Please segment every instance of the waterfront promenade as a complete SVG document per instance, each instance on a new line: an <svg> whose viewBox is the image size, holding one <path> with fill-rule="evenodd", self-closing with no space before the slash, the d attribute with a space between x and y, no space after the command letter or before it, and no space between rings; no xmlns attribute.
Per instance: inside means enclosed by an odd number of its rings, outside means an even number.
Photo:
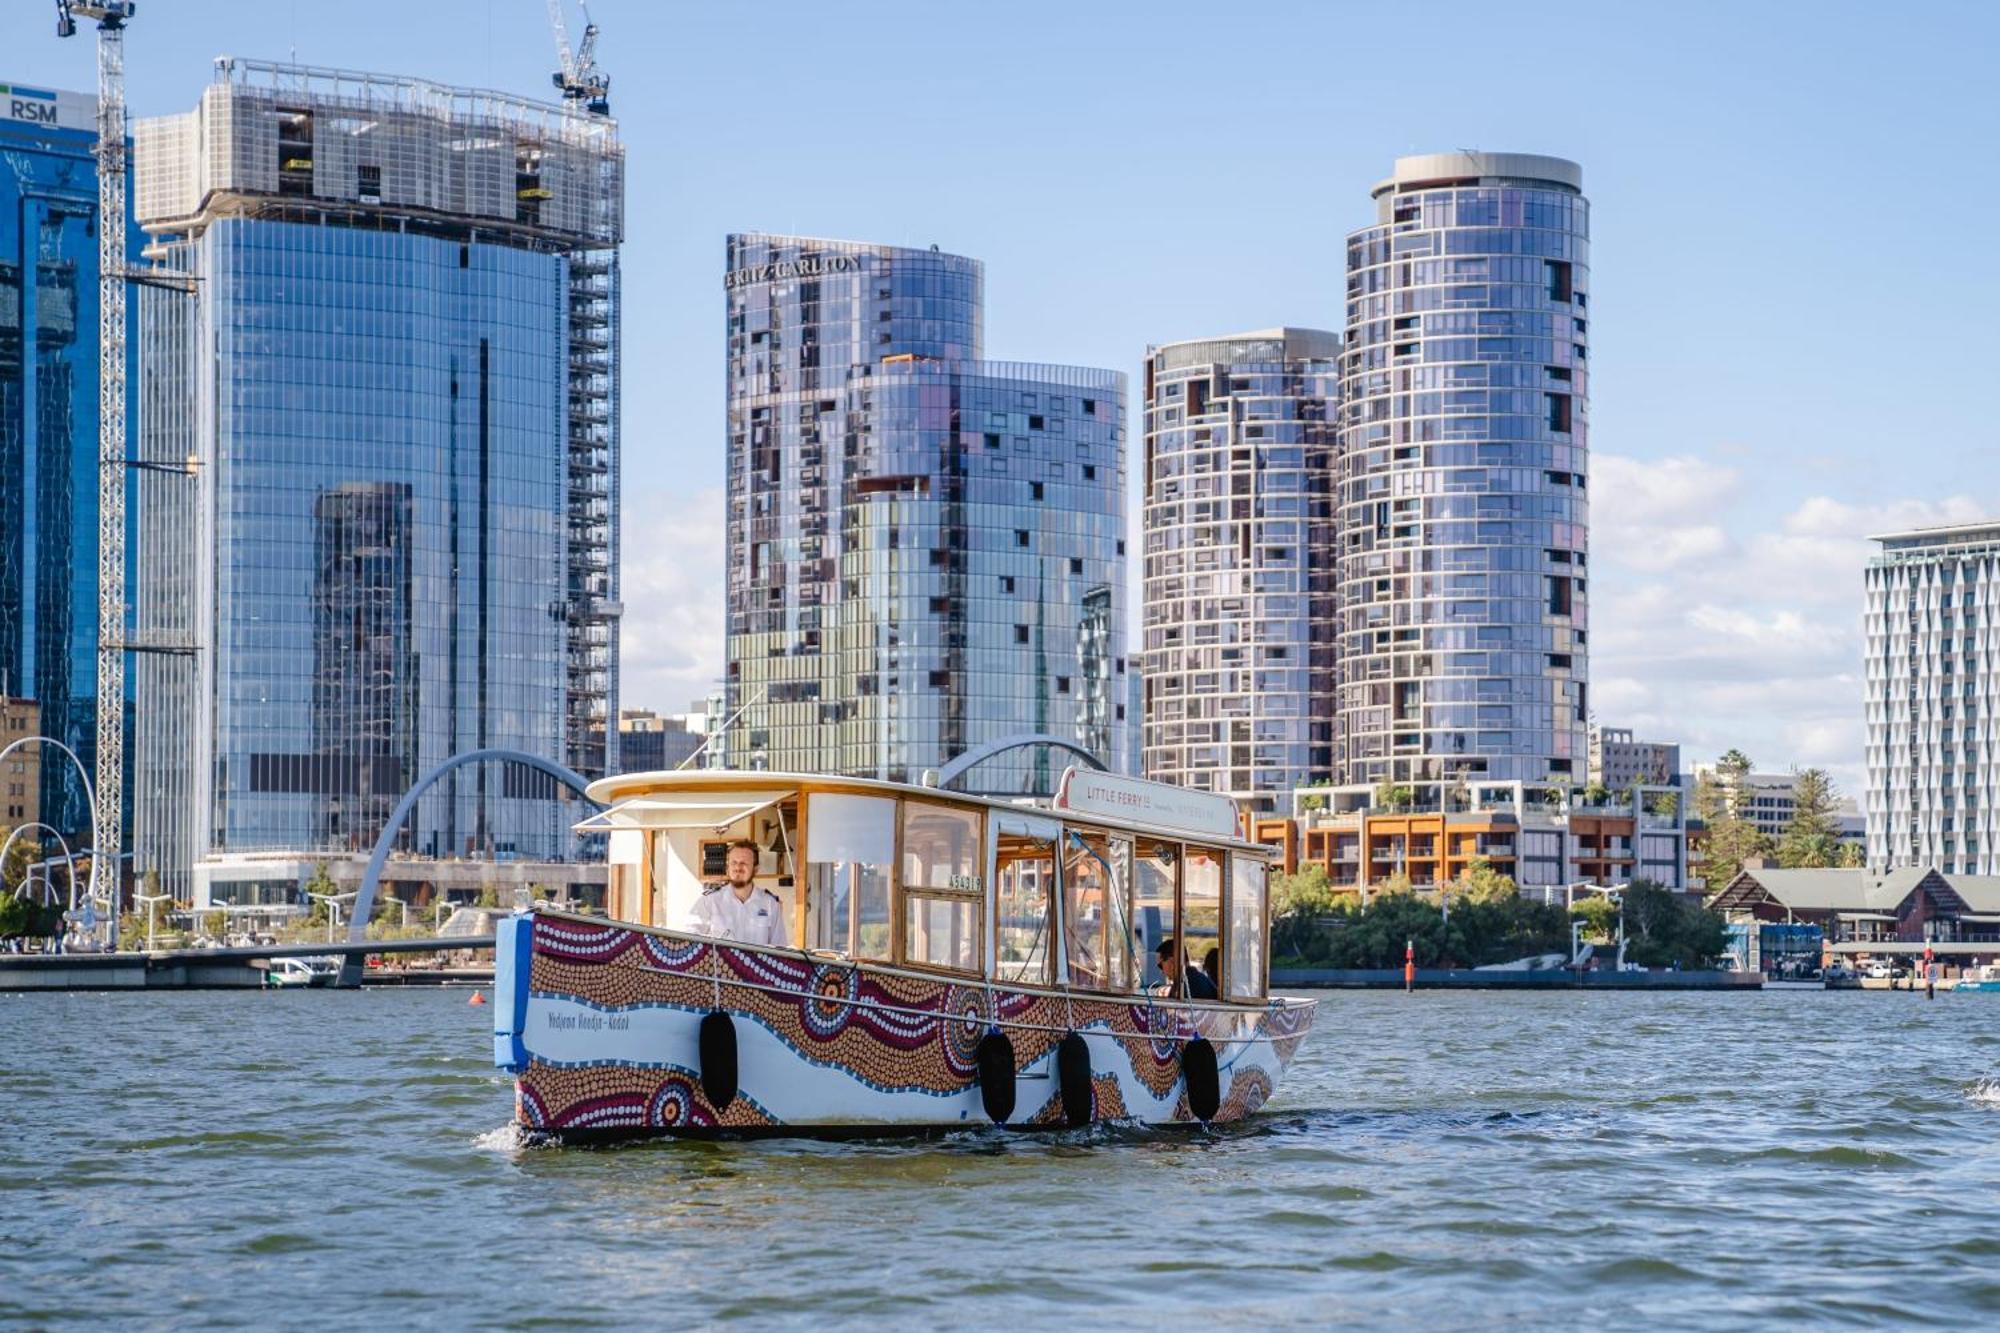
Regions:
<svg viewBox="0 0 2000 1333"><path fill-rule="evenodd" d="M0 954L0 992L55 991L254 989L264 988L269 964L276 959L337 957L354 966L368 955L417 955L451 953L491 954L492 935L375 941L355 945L344 941L203 949L46 954ZM390 968L342 979L348 985L388 974ZM410 978L399 974L384 984L405 984ZM476 972L470 979L490 979L490 968ZM424 969L439 981L450 978L435 969Z"/></svg>

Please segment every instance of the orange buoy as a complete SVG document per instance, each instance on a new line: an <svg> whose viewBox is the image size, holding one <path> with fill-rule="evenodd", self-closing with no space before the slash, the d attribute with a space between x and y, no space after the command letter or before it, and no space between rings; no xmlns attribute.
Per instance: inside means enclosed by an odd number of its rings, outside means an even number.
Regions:
<svg viewBox="0 0 2000 1333"><path fill-rule="evenodd" d="M469 999L468 1004L476 1006L485 1005L487 1001L483 993L479 990L475 990Z"/></svg>

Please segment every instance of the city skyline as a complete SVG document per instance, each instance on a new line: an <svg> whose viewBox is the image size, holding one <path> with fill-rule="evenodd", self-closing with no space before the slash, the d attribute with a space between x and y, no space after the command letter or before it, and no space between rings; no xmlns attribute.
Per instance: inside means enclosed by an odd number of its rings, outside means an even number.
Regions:
<svg viewBox="0 0 2000 1333"><path fill-rule="evenodd" d="M1926 242L1939 216L1981 214L1995 183L1951 169L1993 122L1973 65L1994 15L1946 5L1890 18L1855 6L1683 7L1668 15L1583 15L1558 30L1480 28L1477 44L1428 43L1426 93L1388 123L1375 113L1401 62L1349 59L1330 82L1314 49L1387 50L1464 24L1470 7L1434 6L1418 23L1370 12L1293 14L1281 48L1257 22L1209 34L1196 52L1128 12L1061 13L1062 43L1041 42L1057 10L979 37L1018 79L957 80L950 55L971 21L951 13L897 25L904 6L870 6L827 24L807 6L772 6L759 55L799 96L760 102L728 93L742 26L723 12L664 13L604 0L593 9L632 161L634 236L655 259L627 276L629 356L656 368L628 393L631 421L672 422L673 438L634 434L625 483L638 523L627 551L628 701L658 708L704 693L721 669L721 399L710 371L715 259L727 230L754 227L937 243L992 266L993 346L1136 372L1147 344L1283 323L1331 326L1340 308L1338 238L1368 220L1355 199L1388 157L1467 144L1561 155L1586 163L1599 215L1595 280L1614 311L1595 370L1593 710L1600 722L1686 742L1691 761L1736 744L1764 766L1826 763L1849 794L1861 789L1860 573L1869 532L1989 516L1991 429L1966 393L1990 338L1975 323L1996 282ZM539 6L497 4L423 15L363 0L338 11L189 4L147 11L134 26L129 64L135 117L179 107L220 50L398 71L544 96L553 54ZM1218 54L1258 60L1259 79L1232 90L1235 117L1186 126L1212 187L1158 224L1143 184L1158 167L1146 129ZM915 105L927 132L877 135L869 179L773 187L774 153L740 151L786 126L813 147L891 123ZM10 76L88 92L88 47L54 42L43 7L23 4L0 19ZM1256 143L1230 130L1258 112L1320 111L1333 130L1301 160L1295 141ZM1948 206L1851 184L1855 160L1950 185ZM1493 70L1563 69L1563 100L1491 98ZM1113 150L1063 159L1040 146L1076 121L1098 124ZM1218 253L1232 256L1227 281L1153 282L1148 278ZM997 142L976 173L939 170L968 135ZM843 77L841 56L869 44L880 78L863 91ZM1871 335L1913 307L1926 312L1923 339ZM1839 90L1863 75L1875 94L1865 107ZM1796 154L1796 142L1840 143L1841 153ZM1863 344L1869 373L1848 373Z"/></svg>

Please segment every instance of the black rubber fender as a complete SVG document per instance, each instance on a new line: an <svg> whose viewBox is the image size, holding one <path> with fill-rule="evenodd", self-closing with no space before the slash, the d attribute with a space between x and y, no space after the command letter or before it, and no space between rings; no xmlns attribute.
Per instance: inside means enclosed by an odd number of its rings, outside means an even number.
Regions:
<svg viewBox="0 0 2000 1333"><path fill-rule="evenodd" d="M1067 1124L1074 1129L1092 1124L1094 1107L1089 1050L1084 1039L1078 1032L1071 1031L1061 1040L1056 1051L1056 1068L1062 1105Z"/></svg>
<svg viewBox="0 0 2000 1333"><path fill-rule="evenodd" d="M1195 1037L1184 1044L1181 1061L1189 1110L1197 1120L1205 1123L1213 1119L1221 1104L1218 1056L1212 1044L1205 1037Z"/></svg>
<svg viewBox="0 0 2000 1333"><path fill-rule="evenodd" d="M736 1032L730 1015L721 1011L711 1011L700 1022L698 1042L700 1083L705 1097L716 1112L724 1111L735 1099L739 1085L738 1048Z"/></svg>
<svg viewBox="0 0 2000 1333"><path fill-rule="evenodd" d="M982 1037L975 1049L975 1067L984 1111L995 1125L1003 1125L1011 1118L1016 1106L1017 1097L1015 1049L1010 1039L1001 1032L993 1031Z"/></svg>

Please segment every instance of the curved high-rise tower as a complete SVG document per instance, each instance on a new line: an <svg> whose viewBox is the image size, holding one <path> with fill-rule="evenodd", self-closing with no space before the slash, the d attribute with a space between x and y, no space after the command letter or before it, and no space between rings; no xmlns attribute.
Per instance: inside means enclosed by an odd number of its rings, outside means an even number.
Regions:
<svg viewBox="0 0 2000 1333"><path fill-rule="evenodd" d="M1347 319L1340 406L1340 729L1347 782L1404 785L1422 806L1462 781L1568 782L1585 778L1587 745L1587 483L1588 209L1576 163L1544 156L1472 152L1407 157L1373 190L1378 220L1349 237Z"/></svg>

